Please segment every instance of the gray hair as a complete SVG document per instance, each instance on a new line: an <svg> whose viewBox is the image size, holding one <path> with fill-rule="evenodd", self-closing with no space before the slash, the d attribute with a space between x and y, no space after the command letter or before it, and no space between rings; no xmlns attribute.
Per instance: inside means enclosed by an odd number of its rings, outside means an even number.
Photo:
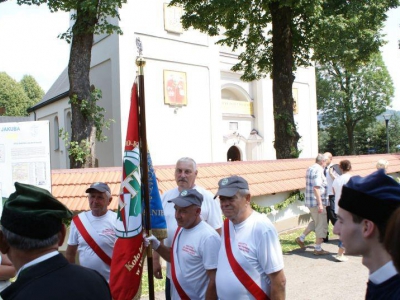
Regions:
<svg viewBox="0 0 400 300"><path fill-rule="evenodd" d="M177 164L181 162L188 162L192 163L193 167L193 170L196 171L197 169L197 165L195 161L194 160L194 159L187 157L183 157L179 159L176 164Z"/></svg>
<svg viewBox="0 0 400 300"><path fill-rule="evenodd" d="M319 153L316 158L316 163L320 164L328 158L324 155L320 153Z"/></svg>
<svg viewBox="0 0 400 300"><path fill-rule="evenodd" d="M106 195L107 199L108 200L113 197L112 196L110 193L111 192L106 191L101 193L104 193ZM89 192L88 195L88 197L93 193Z"/></svg>
<svg viewBox="0 0 400 300"><path fill-rule="evenodd" d="M250 194L250 191L247 189L239 189L238 192L241 197L245 197Z"/></svg>
<svg viewBox="0 0 400 300"><path fill-rule="evenodd" d="M3 233L4 237L7 241L9 245L19 250L33 250L46 248L55 244L59 242L59 237L58 233L48 238L42 240L40 239L28 238L14 233L2 227L1 229Z"/></svg>

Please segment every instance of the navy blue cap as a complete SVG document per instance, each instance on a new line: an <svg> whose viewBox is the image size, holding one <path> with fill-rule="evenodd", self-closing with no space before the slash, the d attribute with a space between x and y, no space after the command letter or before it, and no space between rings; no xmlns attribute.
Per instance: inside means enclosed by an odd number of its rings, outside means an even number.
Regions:
<svg viewBox="0 0 400 300"><path fill-rule="evenodd" d="M400 206L400 185L391 177L386 174L384 169L379 169L379 170L365 177L355 176L351 177L347 184L343 186L341 197L339 201L339 207L361 217L372 221L378 225L382 225L386 224L389 218L395 209Z"/></svg>

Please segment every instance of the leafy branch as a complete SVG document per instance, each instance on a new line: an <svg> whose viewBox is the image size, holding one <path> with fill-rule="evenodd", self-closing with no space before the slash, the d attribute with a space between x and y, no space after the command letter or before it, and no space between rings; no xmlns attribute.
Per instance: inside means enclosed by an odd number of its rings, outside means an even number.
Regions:
<svg viewBox="0 0 400 300"><path fill-rule="evenodd" d="M75 160L80 162L83 164L90 155L90 142L86 139L82 140L79 142L74 141L70 141L70 138L68 132L62 128L62 129L59 130L59 137L65 142L66 148L67 146L69 156L74 158Z"/></svg>
<svg viewBox="0 0 400 300"><path fill-rule="evenodd" d="M102 93L100 89L97 89L92 86L91 97L90 101L84 100L80 100L80 109L83 115L90 120L92 120L96 129L96 141L103 142L107 141L107 136L105 136L103 132L104 128L106 129L110 129L111 123L116 121L112 119L105 120L105 109L97 105L96 102L102 98ZM82 163L83 164L85 163L87 158L91 155L91 147L90 143L88 139L84 139L79 142L75 141L71 141L68 132L62 128L59 131L59 137L64 141L67 148L69 156L74 158L74 160ZM75 104L78 102L76 94L69 99L69 104Z"/></svg>

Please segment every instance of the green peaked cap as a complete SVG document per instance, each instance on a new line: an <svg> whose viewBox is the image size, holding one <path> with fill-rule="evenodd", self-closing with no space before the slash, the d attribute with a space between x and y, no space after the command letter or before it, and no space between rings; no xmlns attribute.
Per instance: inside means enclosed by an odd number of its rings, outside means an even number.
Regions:
<svg viewBox="0 0 400 300"><path fill-rule="evenodd" d="M10 195L9 199L5 202L1 219L1 223L4 228L14 233L24 237L39 239L45 239L50 237L57 233L61 230L62 219L71 218L73 214L67 207L54 197L51 193L44 189L32 185L15 182L16 191Z"/></svg>

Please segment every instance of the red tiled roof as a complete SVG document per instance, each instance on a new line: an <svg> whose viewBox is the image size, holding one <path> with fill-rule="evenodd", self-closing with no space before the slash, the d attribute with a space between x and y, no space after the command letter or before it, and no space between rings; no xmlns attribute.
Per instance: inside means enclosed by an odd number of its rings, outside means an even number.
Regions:
<svg viewBox="0 0 400 300"><path fill-rule="evenodd" d="M294 159L259 161L245 161L216 163L198 164L198 175L195 183L215 193L217 189L219 179L232 175L239 175L244 177L249 183L252 196L268 195L281 192L292 191L305 188L305 170L314 163L315 158L308 159ZM118 199L121 177L121 167L111 167L107 168L71 169L52 170L52 191L53 195L74 211L88 210L89 208L85 190L94 182L105 182L109 184L113 197L109 208L115 210L118 205ZM352 174L364 176L376 170L376 162L380 159L385 159L389 161L388 173L400 172L400 154L381 154L377 155L346 156L334 157L333 163L338 163L344 159L350 160L352 165ZM167 166L154 166L159 187L161 193L175 187L174 173L175 165Z"/></svg>

